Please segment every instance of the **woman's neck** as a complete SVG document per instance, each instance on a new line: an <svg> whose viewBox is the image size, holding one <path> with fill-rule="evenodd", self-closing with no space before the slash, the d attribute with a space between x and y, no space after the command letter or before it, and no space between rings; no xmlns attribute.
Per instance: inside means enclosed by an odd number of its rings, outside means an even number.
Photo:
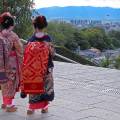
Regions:
<svg viewBox="0 0 120 120"><path fill-rule="evenodd" d="M36 31L35 36L39 38L43 37L45 34L43 31Z"/></svg>

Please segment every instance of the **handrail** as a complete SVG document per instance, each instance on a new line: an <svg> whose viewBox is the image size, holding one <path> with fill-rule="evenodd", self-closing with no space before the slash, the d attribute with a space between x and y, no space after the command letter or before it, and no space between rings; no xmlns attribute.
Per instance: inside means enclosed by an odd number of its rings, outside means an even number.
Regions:
<svg viewBox="0 0 120 120"><path fill-rule="evenodd" d="M58 57L71 63L79 64L79 63L70 59L59 54L55 53L55 57L56 55Z"/></svg>
<svg viewBox="0 0 120 120"><path fill-rule="evenodd" d="M55 56L60 58L71 63L79 64L79 63L75 61L63 56L59 54L55 53ZM20 40L24 43L22 44L27 44L27 41L23 39Z"/></svg>

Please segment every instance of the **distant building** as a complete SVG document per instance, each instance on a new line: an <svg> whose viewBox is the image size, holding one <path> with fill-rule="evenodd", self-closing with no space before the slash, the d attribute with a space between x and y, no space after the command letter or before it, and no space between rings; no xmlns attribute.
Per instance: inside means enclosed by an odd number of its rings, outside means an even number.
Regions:
<svg viewBox="0 0 120 120"><path fill-rule="evenodd" d="M107 57L106 58L112 59L111 60L116 58L120 56L120 49L115 49L117 50L107 50L101 54L103 54Z"/></svg>
<svg viewBox="0 0 120 120"><path fill-rule="evenodd" d="M106 50L103 52L100 51L100 50L93 48L86 50L80 50L80 55L84 57L89 59L96 64L100 65L98 64L100 64L102 60L108 59L114 62L115 59L120 56L120 48L115 50Z"/></svg>
<svg viewBox="0 0 120 120"><path fill-rule="evenodd" d="M73 20L70 20L70 22L71 24L79 27L83 27L84 29L84 27L97 26L101 26L102 25L102 21L100 20L84 20L77 19Z"/></svg>
<svg viewBox="0 0 120 120"><path fill-rule="evenodd" d="M117 21L113 20L96 20L82 19L71 19L71 20L66 18L60 17L58 18L53 18L50 20L48 21L56 21L62 23L69 23L77 27L83 28L94 27L98 27L103 28L108 31L113 30L120 30L120 21L116 20Z"/></svg>
<svg viewBox="0 0 120 120"><path fill-rule="evenodd" d="M84 57L86 57L90 59L98 57L102 54L101 53L98 49L93 48L91 49L85 50L81 50L79 54Z"/></svg>

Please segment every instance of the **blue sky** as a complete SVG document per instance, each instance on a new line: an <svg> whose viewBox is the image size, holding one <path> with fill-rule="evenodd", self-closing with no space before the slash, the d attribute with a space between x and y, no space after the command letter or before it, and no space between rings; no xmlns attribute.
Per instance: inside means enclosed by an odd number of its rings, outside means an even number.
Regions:
<svg viewBox="0 0 120 120"><path fill-rule="evenodd" d="M36 5L35 4L35 8L40 8L54 6L90 6L103 7L107 7L120 8L120 0L34 0Z"/></svg>

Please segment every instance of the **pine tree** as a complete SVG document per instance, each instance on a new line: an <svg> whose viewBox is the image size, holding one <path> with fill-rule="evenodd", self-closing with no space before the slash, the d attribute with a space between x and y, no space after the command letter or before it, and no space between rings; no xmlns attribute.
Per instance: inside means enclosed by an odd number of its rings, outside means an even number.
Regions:
<svg viewBox="0 0 120 120"><path fill-rule="evenodd" d="M16 16L15 22L16 24L15 33L16 31L18 35L22 38L27 38L32 32L32 26L31 21L32 9L34 0L0 0L0 13L8 11L13 15Z"/></svg>

